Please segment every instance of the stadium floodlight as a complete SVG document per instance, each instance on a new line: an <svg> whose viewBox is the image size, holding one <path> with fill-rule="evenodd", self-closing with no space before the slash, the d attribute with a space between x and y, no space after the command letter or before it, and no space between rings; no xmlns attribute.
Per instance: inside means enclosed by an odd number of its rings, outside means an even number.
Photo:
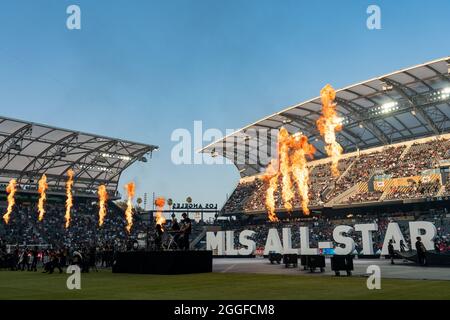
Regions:
<svg viewBox="0 0 450 320"><path fill-rule="evenodd" d="M107 172L112 172L113 170L114 169L102 166L98 166L82 164L78 166L80 169L93 170Z"/></svg>
<svg viewBox="0 0 450 320"><path fill-rule="evenodd" d="M107 153L103 153L100 155L104 158L106 158L119 159L125 161L129 161L133 158L132 157L124 155L115 154Z"/></svg>
<svg viewBox="0 0 450 320"><path fill-rule="evenodd" d="M381 105L381 113L385 114L393 111L398 109L398 103L394 101L390 102L388 102Z"/></svg>

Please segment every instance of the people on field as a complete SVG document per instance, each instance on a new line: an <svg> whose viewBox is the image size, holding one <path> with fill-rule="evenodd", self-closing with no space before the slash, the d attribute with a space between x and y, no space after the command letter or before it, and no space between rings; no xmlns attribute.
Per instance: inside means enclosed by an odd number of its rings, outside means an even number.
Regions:
<svg viewBox="0 0 450 320"><path fill-rule="evenodd" d="M421 240L421 238L419 235L416 239L415 247L416 249L417 254L418 264L423 266L426 265L426 249L424 245Z"/></svg>

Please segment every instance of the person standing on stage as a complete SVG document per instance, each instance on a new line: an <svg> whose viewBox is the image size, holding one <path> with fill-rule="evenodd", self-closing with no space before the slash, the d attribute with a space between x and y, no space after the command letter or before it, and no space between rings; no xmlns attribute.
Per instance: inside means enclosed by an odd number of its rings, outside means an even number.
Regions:
<svg viewBox="0 0 450 320"><path fill-rule="evenodd" d="M180 237L180 229L181 229L179 224L176 218L173 218L171 226L171 230L173 231L175 235L174 236L174 240L178 248L181 248Z"/></svg>
<svg viewBox="0 0 450 320"><path fill-rule="evenodd" d="M190 245L189 242L189 238L192 230L192 226L191 221L186 212L182 214L183 219L182 222L183 226L181 230L183 235L181 249L188 250L189 250Z"/></svg>
<svg viewBox="0 0 450 320"><path fill-rule="evenodd" d="M426 265L426 259L425 252L426 254L426 249L422 242L421 243L421 238L420 236L416 238L415 249L416 247L418 261L419 265Z"/></svg>
<svg viewBox="0 0 450 320"><path fill-rule="evenodd" d="M164 231L161 224L156 224L155 229L156 229L155 238L155 244L156 250L160 251L163 249L162 246L162 239Z"/></svg>

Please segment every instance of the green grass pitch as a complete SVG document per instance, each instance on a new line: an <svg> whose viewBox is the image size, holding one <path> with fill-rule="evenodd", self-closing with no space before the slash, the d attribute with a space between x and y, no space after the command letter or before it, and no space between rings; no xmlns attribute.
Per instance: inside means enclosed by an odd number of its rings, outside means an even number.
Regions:
<svg viewBox="0 0 450 320"><path fill-rule="evenodd" d="M275 300L280 299L450 299L450 281L402 280L382 279L381 290L367 290L365 277L354 277L308 276L218 273L183 275L150 275L114 274L109 271L105 270L81 275L81 290L68 290L66 286L67 274L43 274L39 272L0 271L0 299L169 299L211 299L216 300L263 299Z"/></svg>

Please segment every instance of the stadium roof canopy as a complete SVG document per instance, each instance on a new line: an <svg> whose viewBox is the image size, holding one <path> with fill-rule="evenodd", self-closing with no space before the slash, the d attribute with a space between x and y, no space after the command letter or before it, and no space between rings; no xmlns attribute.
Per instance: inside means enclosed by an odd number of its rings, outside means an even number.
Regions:
<svg viewBox="0 0 450 320"><path fill-rule="evenodd" d="M143 144L91 134L53 127L4 117L0 117L0 183L7 183L9 179L16 178L23 189L36 189L37 180L45 173L47 177L50 189L64 188L68 170L73 168L74 174L74 190L90 192L96 190L99 184L105 184L110 193L116 191L121 173L129 166L137 160L147 162L145 155L158 148L157 146Z"/></svg>
<svg viewBox="0 0 450 320"><path fill-rule="evenodd" d="M378 77L337 90L336 97L338 114L342 118L343 130L338 133L337 138L345 153L423 137L448 133L450 129L450 57L440 59ZM235 132L203 148L200 152L223 156L233 161L240 172L242 177L249 176L262 172L265 167L256 159L243 164L235 160L239 157L247 158L253 154L258 154L258 149L265 146L272 138L269 131L269 137L260 138L255 132L261 129L278 129L283 126L291 133L302 132L317 149L316 158L325 157L324 145L316 126L316 121L320 115L322 106L320 96L273 114ZM234 144L234 153L226 152Z"/></svg>

